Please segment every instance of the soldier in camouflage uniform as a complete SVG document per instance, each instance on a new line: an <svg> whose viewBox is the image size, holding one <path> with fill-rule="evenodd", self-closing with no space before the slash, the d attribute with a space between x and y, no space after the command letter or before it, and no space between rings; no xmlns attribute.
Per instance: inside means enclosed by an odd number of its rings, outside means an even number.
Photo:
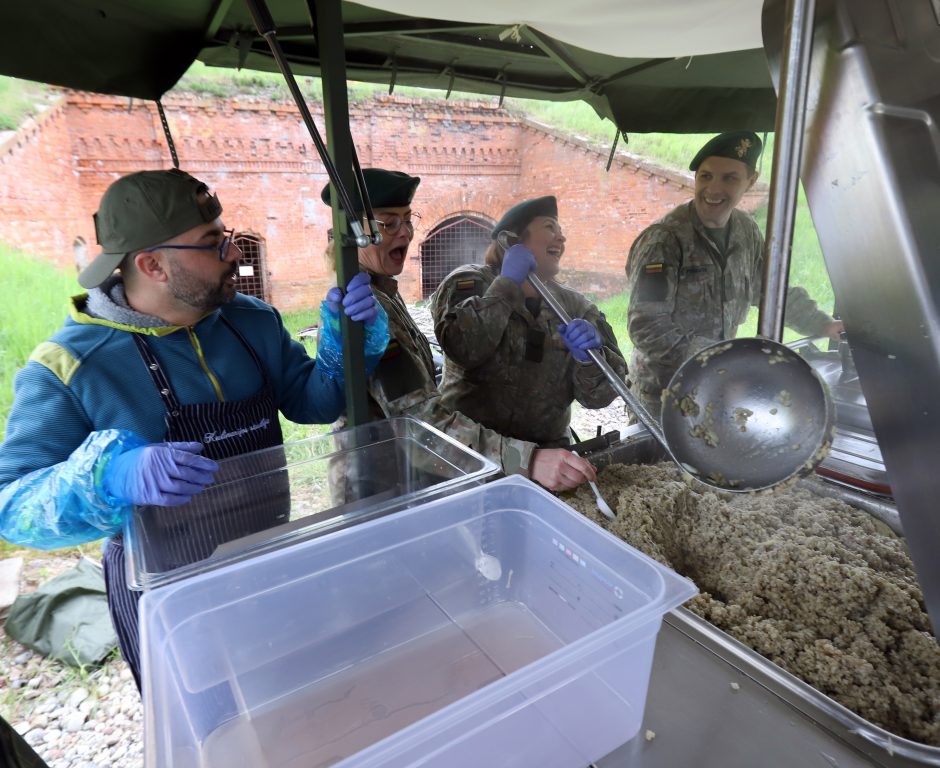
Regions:
<svg viewBox="0 0 940 768"><path fill-rule="evenodd" d="M505 474L521 474L539 482L552 490L563 490L575 486L554 470L554 466L533 441L503 436L444 404L436 384L433 359L429 343L410 315L398 291L396 276L402 272L418 215L411 211L411 202L421 178L398 172L374 168L363 170L370 199L383 236L383 242L359 250L359 265L371 275L374 294L388 315L390 342L386 352L369 381L370 408L374 418L412 416L433 426L500 465ZM327 184L320 195L325 204L330 204L330 188ZM363 205L356 199L361 214Z"/></svg>
<svg viewBox="0 0 940 768"><path fill-rule="evenodd" d="M630 369L630 388L654 416L660 416L661 393L682 363L701 349L715 342L734 338L751 305L759 304L763 273L763 237L752 216L735 208L745 193L757 180L756 164L761 152L761 140L750 131L735 131L716 136L702 147L689 166L695 174L694 200L678 207L643 231L631 247L626 267L629 288L628 327L634 346ZM786 324L802 334L838 338L843 325L821 310L802 287L791 287L787 293Z"/></svg>
<svg viewBox="0 0 940 768"><path fill-rule="evenodd" d="M554 282L566 241L558 223L556 198L549 196L523 202L511 209L495 227L485 266L468 265L457 268L442 282L431 301L436 334L447 356L442 386L444 404L505 435L531 441L546 449L561 449L569 444L570 405L576 400L588 409L608 406L617 395L601 370L590 360L587 349L598 349L619 375L626 375L626 365L612 330L597 307L580 294ZM533 270L574 320L563 327L525 278ZM575 483L593 479L593 468L566 450L559 450L559 471ZM497 237L501 231L519 233L521 242L505 252Z"/></svg>

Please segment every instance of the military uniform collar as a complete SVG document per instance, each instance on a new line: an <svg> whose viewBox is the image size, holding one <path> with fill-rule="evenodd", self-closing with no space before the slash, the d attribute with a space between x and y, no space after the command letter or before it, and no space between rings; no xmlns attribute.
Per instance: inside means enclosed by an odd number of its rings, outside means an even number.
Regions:
<svg viewBox="0 0 940 768"><path fill-rule="evenodd" d="M367 271L371 278L373 286L390 297L395 297L398 293L398 284L396 279L390 276L377 274L368 270Z"/></svg>

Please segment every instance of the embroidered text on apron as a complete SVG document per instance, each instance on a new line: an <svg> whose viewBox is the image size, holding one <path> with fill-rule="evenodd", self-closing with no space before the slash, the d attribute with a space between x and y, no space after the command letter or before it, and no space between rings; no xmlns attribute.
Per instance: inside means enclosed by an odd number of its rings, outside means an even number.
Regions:
<svg viewBox="0 0 940 768"><path fill-rule="evenodd" d="M147 530L154 533L141 545L148 548L148 563L157 563L153 570L166 571L206 558L222 543L286 522L289 518L290 505L287 473L275 471L284 466L284 455L278 451L266 451L247 475L266 473L251 484L250 495L244 482L215 494L211 502L198 494L188 503L185 518L172 509L151 506L149 513L156 516ZM190 441L204 443L203 455L216 460L281 445L283 441L273 390L259 358L241 334L223 316L223 320L250 354L264 381L256 395L243 400L180 405L168 379L142 336L134 335L140 354L165 405L166 441ZM109 541L104 557L104 564L109 606L122 654L130 667L140 688L138 605L140 593L129 589L126 580L123 538L119 535Z"/></svg>

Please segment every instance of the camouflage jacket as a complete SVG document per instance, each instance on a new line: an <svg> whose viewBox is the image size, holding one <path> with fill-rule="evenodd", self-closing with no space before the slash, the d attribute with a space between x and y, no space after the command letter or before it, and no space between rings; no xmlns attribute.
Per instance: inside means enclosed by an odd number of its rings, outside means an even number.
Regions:
<svg viewBox="0 0 940 768"><path fill-rule="evenodd" d="M411 416L427 423L500 465L506 474L518 473L528 476L532 454L537 446L533 443L504 437L459 413L445 407L435 381L433 359L429 343L410 315L398 291L398 284L394 278L369 272L376 297L388 315L390 340L385 354L370 378L368 388L371 415L376 419L398 416Z"/></svg>
<svg viewBox="0 0 940 768"><path fill-rule="evenodd" d="M684 361L711 343L735 337L739 325L746 319L750 306L759 304L763 271L763 238L756 223L750 215L738 210L732 210L724 267L718 249L708 236L690 203L678 207L643 231L631 247L626 267L629 288L628 327L634 346L630 369L631 386L649 395L658 395ZM818 334L833 319L819 308L802 287L791 287L787 293L786 322L793 330L810 335Z"/></svg>
<svg viewBox="0 0 940 768"><path fill-rule="evenodd" d="M498 432L538 443L542 448L567 445L572 402L576 400L587 408L603 408L617 396L601 370L591 362L582 364L573 358L557 330L559 321L548 307L542 307L536 316L528 310L521 287L489 266L463 265L444 279L431 301L436 334L446 354L444 377L441 387L446 407L457 409ZM546 285L573 318L585 318L599 330L604 340L603 355L621 377L627 369L615 337L603 314L585 297L552 281Z"/></svg>

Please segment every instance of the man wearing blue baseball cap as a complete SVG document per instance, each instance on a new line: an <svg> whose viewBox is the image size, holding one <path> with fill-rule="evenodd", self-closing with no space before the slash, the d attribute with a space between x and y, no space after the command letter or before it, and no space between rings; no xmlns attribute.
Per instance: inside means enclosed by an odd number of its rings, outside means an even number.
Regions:
<svg viewBox="0 0 940 768"><path fill-rule="evenodd" d="M634 345L629 374L631 389L653 415L661 413L661 393L684 361L711 343L734 338L750 307L759 303L763 276L763 237L754 219L736 207L758 178L757 163L763 147L756 133L741 130L724 133L709 140L694 157L689 168L695 175L694 197L645 229L632 244L626 267L629 288L628 329ZM821 310L802 287L791 287L787 293L786 323L803 334L838 338L843 325Z"/></svg>
<svg viewBox="0 0 940 768"><path fill-rule="evenodd" d="M89 293L74 297L66 324L49 340L39 345L15 380L15 397L0 452L0 535L15 543L47 550L111 537L103 557L109 604L122 653L140 686L136 592L127 590L122 530L135 504L168 507L188 503L212 482L217 460L283 444L278 412L298 423L331 423L345 406L340 369L309 358L300 342L292 340L274 307L237 292L240 253L222 219L222 204L203 182L176 169L135 173L118 179L105 192L94 220L102 251L78 278ZM356 276L343 295L333 288L327 298L353 319L365 322L367 331L387 334L367 276ZM246 520L214 519L221 526L242 526L237 533L246 534L277 523L284 510L279 498L247 510ZM190 550L214 546L197 529L181 521L168 536L168 546Z"/></svg>

